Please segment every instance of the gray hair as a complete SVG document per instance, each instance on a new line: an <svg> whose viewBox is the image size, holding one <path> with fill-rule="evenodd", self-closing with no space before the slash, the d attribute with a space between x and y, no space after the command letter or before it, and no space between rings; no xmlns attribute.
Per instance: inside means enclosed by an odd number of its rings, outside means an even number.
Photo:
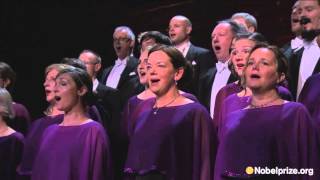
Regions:
<svg viewBox="0 0 320 180"><path fill-rule="evenodd" d="M13 104L11 95L10 94L5 88L0 88L0 115L6 119L10 119L14 118L15 115L13 109L12 104Z"/></svg>
<svg viewBox="0 0 320 180"><path fill-rule="evenodd" d="M135 41L135 36L132 30L127 26L119 26L115 28L114 33L114 34L118 31L123 31L127 32L127 34L128 38L132 40L133 41Z"/></svg>
<svg viewBox="0 0 320 180"><path fill-rule="evenodd" d="M231 19L234 19L240 17L240 18L244 18L246 23L247 24L253 26L255 28L256 32L258 27L256 18L252 15L248 13L244 12L238 12L240 13L236 13L232 15Z"/></svg>

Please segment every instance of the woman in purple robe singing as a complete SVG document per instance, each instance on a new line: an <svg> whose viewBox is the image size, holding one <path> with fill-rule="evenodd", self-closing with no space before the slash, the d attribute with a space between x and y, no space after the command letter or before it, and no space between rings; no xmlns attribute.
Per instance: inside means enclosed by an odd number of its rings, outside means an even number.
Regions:
<svg viewBox="0 0 320 180"><path fill-rule="evenodd" d="M158 45L150 49L147 64L147 72L149 88L156 95L156 99L152 101L154 105L139 114L131 138L125 168L125 179L132 180L140 179L165 180L173 179L194 180L205 180L212 179L213 175L213 166L215 158L216 141L216 135L213 129L210 116L206 109L201 105L183 96L179 93L178 84L189 80L185 67L186 61L180 52L173 47L162 45ZM151 103L147 100L141 103Z"/></svg>
<svg viewBox="0 0 320 180"><path fill-rule="evenodd" d="M21 133L17 132L9 126L8 127L8 122L10 122L14 116L14 111L12 107L12 101L11 97L9 93L6 89L0 88L0 180L16 180L16 169L21 159L23 147L23 136Z"/></svg>
<svg viewBox="0 0 320 180"><path fill-rule="evenodd" d="M98 180L111 179L112 174L110 165L111 163L109 148L109 141L104 129L100 124L89 118L86 113L86 108L92 100L92 82L87 72L81 69L73 67L70 67L63 70L57 75L55 89L54 88L55 96L56 106L59 111L64 111L63 121L59 124L55 124L50 126L44 131L39 151L33 167L32 180Z"/></svg>
<svg viewBox="0 0 320 180"><path fill-rule="evenodd" d="M218 150L215 168L215 180L230 179L313 179L320 179L318 169L320 164L319 151L320 153L319 138L315 122L311 120L310 116L305 107L301 103L289 102L281 99L277 92L276 85L284 79L287 69L287 65L284 56L277 47L266 45L259 45L254 47L250 53L244 72L246 84L251 90L252 94L249 105L243 109L235 111L226 116L226 120L221 130L220 144ZM295 175L291 174L287 175L280 175L276 168L285 168L297 168L299 172L301 168L312 168L312 170L303 171L307 174ZM265 168L274 169L271 174L260 174L253 168Z"/></svg>

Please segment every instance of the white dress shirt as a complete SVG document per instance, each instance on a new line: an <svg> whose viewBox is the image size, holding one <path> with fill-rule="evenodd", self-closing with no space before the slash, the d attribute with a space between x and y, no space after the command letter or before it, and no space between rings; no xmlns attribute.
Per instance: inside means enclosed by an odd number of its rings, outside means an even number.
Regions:
<svg viewBox="0 0 320 180"><path fill-rule="evenodd" d="M174 47L177 49L182 53L185 58L186 56L188 51L191 45L190 41L186 42L180 44Z"/></svg>
<svg viewBox="0 0 320 180"><path fill-rule="evenodd" d="M227 62L223 63L219 61L216 65L217 70L212 86L211 93L210 110L210 114L213 119L216 96L219 90L226 85L230 76L231 72L228 68L228 62L230 61L225 61Z"/></svg>
<svg viewBox="0 0 320 180"><path fill-rule="evenodd" d="M320 57L320 49L318 45L316 39L318 38L316 38L311 42L305 42L304 45L304 49L301 60L299 70L298 82L297 89L297 100L298 98L300 93L303 87L305 82L306 82L307 78L311 76L318 61Z"/></svg>
<svg viewBox="0 0 320 180"><path fill-rule="evenodd" d="M99 82L97 78L95 79L94 79L93 83L93 87L92 91L95 92L98 86Z"/></svg>
<svg viewBox="0 0 320 180"><path fill-rule="evenodd" d="M295 37L295 38L291 40L291 49L295 52L302 48L304 44L303 39L299 38L300 37Z"/></svg>
<svg viewBox="0 0 320 180"><path fill-rule="evenodd" d="M108 77L106 82L106 86L108 86L116 89L117 87L122 74L125 68L127 63L128 57L124 58L126 59L121 60L118 58L115 62L115 64L112 69Z"/></svg>

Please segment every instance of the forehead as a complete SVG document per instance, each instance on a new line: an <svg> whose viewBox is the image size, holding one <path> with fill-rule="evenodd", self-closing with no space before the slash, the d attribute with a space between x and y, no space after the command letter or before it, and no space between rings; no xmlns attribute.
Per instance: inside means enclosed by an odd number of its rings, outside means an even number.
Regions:
<svg viewBox="0 0 320 180"><path fill-rule="evenodd" d="M319 7L319 5L318 0L299 0L301 1L297 1L299 2L294 5L298 4L296 5L302 8L309 6L315 7Z"/></svg>
<svg viewBox="0 0 320 180"><path fill-rule="evenodd" d="M47 73L47 75L45 76L50 77L51 76L52 77L56 77L59 72L57 69L53 68Z"/></svg>
<svg viewBox="0 0 320 180"><path fill-rule="evenodd" d="M57 77L57 80L62 80L73 81L73 80L70 74L68 73L64 73L60 75Z"/></svg>
<svg viewBox="0 0 320 180"><path fill-rule="evenodd" d="M255 44L255 42L251 40L247 39L238 39L240 40L236 40L234 43L235 48L236 47L243 46L254 46Z"/></svg>
<svg viewBox="0 0 320 180"><path fill-rule="evenodd" d="M269 50L271 49L265 48L259 48L255 50L251 53L250 58L262 59L273 60L275 59L275 55L274 55L273 51Z"/></svg>
<svg viewBox="0 0 320 180"><path fill-rule="evenodd" d="M139 58L140 60L144 60L148 58L148 50L146 50L142 52Z"/></svg>
<svg viewBox="0 0 320 180"><path fill-rule="evenodd" d="M214 29L212 33L214 34L217 33L224 33L231 32L231 28L230 24L226 23L221 23L217 25Z"/></svg>
<svg viewBox="0 0 320 180"><path fill-rule="evenodd" d="M170 57L164 52L160 50L156 51L155 51L150 54L149 55L148 59L148 63L166 62L170 62Z"/></svg>
<svg viewBox="0 0 320 180"><path fill-rule="evenodd" d="M186 19L185 19L181 17L175 17L171 19L169 24L171 25L175 24L186 25Z"/></svg>
<svg viewBox="0 0 320 180"><path fill-rule="evenodd" d="M95 59L95 55L90 52L83 52L85 53L81 53L79 57L80 60L88 61L89 60L94 60Z"/></svg>
<svg viewBox="0 0 320 180"><path fill-rule="evenodd" d="M115 31L113 35L115 37L128 37L128 32L126 30L122 29Z"/></svg>

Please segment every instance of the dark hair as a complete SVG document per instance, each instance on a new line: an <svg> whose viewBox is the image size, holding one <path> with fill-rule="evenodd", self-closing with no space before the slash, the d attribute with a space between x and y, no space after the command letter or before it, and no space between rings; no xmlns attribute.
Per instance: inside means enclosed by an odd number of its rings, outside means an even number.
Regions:
<svg viewBox="0 0 320 180"><path fill-rule="evenodd" d="M169 37L165 35L158 31L148 31L141 33L138 37L139 49L141 49L142 43L144 41L150 39L154 39L157 45L158 44L168 45L172 45L172 43Z"/></svg>
<svg viewBox="0 0 320 180"><path fill-rule="evenodd" d="M87 87L87 91L85 95L83 96L82 101L84 106L88 105L92 105L94 100L92 91L93 83L92 85L92 80L87 72L85 70L75 67L71 66L62 70L58 73L57 78L63 74L68 74L74 81L76 85L77 89L79 89L83 87Z"/></svg>
<svg viewBox="0 0 320 180"><path fill-rule="evenodd" d="M70 58L66 57L62 59L60 63L65 64L78 68L82 69L86 71L86 67L84 63L79 59L75 58Z"/></svg>
<svg viewBox="0 0 320 180"><path fill-rule="evenodd" d="M158 51L162 51L167 54L170 58L170 60L175 70L176 69L183 68L184 70L184 72L181 79L178 82L178 88L180 89L183 87L187 86L192 80L193 72L191 64L185 59L181 52L174 47L173 46L161 45L156 45L148 51L148 56L153 52Z"/></svg>
<svg viewBox="0 0 320 180"><path fill-rule="evenodd" d="M12 88L16 80L16 74L12 68L8 64L4 62L0 62L0 78L2 78L4 80L10 80L10 84L5 88L9 89Z"/></svg>
<svg viewBox="0 0 320 180"><path fill-rule="evenodd" d="M247 32L245 28L239 25L230 19L226 19L224 20L219 21L218 20L217 25L225 23L229 24L231 26L231 30L234 36L234 37L238 34L242 33L246 33Z"/></svg>
<svg viewBox="0 0 320 180"><path fill-rule="evenodd" d="M249 56L256 50L260 48L265 48L273 52L275 56L277 68L277 72L280 76L283 73L287 79L288 77L288 66L286 57L284 55L278 47L273 45L263 44L257 44L257 45L253 47L253 48L249 54ZM282 83L281 81L280 83Z"/></svg>

